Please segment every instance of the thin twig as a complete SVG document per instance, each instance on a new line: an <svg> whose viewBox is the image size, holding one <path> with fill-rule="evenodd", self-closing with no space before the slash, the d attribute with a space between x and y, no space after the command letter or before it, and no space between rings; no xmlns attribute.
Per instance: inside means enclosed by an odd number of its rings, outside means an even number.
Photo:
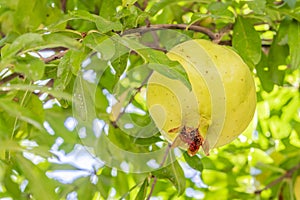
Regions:
<svg viewBox="0 0 300 200"><path fill-rule="evenodd" d="M0 81L0 85L4 84L19 76L19 77L22 76L20 73L14 73L10 74L10 75L6 77L1 80Z"/></svg>
<svg viewBox="0 0 300 200"><path fill-rule="evenodd" d="M144 0L142 4L144 5L141 5L137 2L134 3L134 5L138 8L143 11L145 11L146 8L148 4L148 0Z"/></svg>
<svg viewBox="0 0 300 200"><path fill-rule="evenodd" d="M143 81L141 84L141 86L137 88L135 88L135 91L133 95L132 94L128 102L124 108L118 115L115 120L111 122L114 127L116 128L118 127L117 123L120 118L125 114L126 110L126 109L130 104L131 103L132 103L136 95L140 92L142 88L147 82L151 75L152 75L153 71L151 71L148 75Z"/></svg>
<svg viewBox="0 0 300 200"><path fill-rule="evenodd" d="M289 170L281 176L271 182L263 188L259 190L257 190L253 193L260 195L259 194L265 190L269 189L270 188L279 183L286 178L291 178L294 172L295 172L300 169L300 163L297 163L299 164L295 166Z"/></svg>
<svg viewBox="0 0 300 200"><path fill-rule="evenodd" d="M154 190L155 186L157 182L157 177L155 176L153 180L153 182L151 188L151 189L147 198L147 200L149 200L151 197Z"/></svg>
<svg viewBox="0 0 300 200"><path fill-rule="evenodd" d="M64 13L66 13L67 9L66 11L67 0L61 0L61 8Z"/></svg>
<svg viewBox="0 0 300 200"><path fill-rule="evenodd" d="M125 31L120 35L126 35L136 33L140 33L142 34L151 31L153 31L165 29L174 29L191 30L196 32L200 32L206 34L211 40L215 40L219 39L220 35L221 34L215 33L208 28L196 25L178 24L156 24L154 25L145 26L138 28L134 29L130 29Z"/></svg>
<svg viewBox="0 0 300 200"><path fill-rule="evenodd" d="M143 5L143 12L145 10L148 5L148 0L144 0Z"/></svg>
<svg viewBox="0 0 300 200"><path fill-rule="evenodd" d="M48 63L54 60L60 59L61 58L66 54L68 50L63 50L65 51L62 51L49 57L45 58L40 58L45 62L43 63Z"/></svg>
<svg viewBox="0 0 300 200"><path fill-rule="evenodd" d="M159 166L159 168L163 166L167 158L167 156L169 152L172 147L172 145L168 143L168 146L165 153L162 161ZM154 176L154 177L150 191L148 195L147 200L149 200L151 197L154 190L155 186L157 182L157 176Z"/></svg>

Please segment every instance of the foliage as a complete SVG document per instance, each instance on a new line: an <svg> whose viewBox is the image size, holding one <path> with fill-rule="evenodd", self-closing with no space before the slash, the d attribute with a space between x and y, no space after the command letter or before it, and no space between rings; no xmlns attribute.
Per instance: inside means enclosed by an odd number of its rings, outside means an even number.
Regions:
<svg viewBox="0 0 300 200"><path fill-rule="evenodd" d="M204 0L114 0L79 0L75 1L67 0L0 0L1 59L0 64L0 197L7 197L13 199L143 199L150 195L164 199L293 199L297 191L294 187L295 181L299 186L300 165L300 0L255 0L251 1L231 0L214 1ZM142 127L148 125L151 120L145 105L144 93L146 82L153 69L169 77L178 79L190 87L187 77L182 67L175 62L170 61L163 53L173 45L170 39L158 46L146 35L142 40L155 44L146 49L141 48L139 43L122 36L141 33L162 28L173 29L186 37L210 39L219 44L232 46L250 67L257 82L257 115L245 133L232 143L211 152L210 156L205 157L201 154L191 158L185 154L175 161L170 155L171 164L155 171L144 171L140 173L130 173L105 164L97 156L104 158L117 157L122 161L124 155L113 151L116 147L132 152L146 152L158 150L166 143L155 128L148 131L154 133L151 137L139 138L129 135L121 128L129 119ZM91 129L81 129L78 118L90 120L94 117L93 112L96 117L97 130L90 136ZM84 82L84 76L99 78L99 82ZM141 65L147 65L144 70L129 72ZM124 46L129 47L131 53L123 53ZM104 135L113 145L109 145L102 137ZM127 111L134 106L139 112ZM89 110L92 103L95 107Z"/></svg>

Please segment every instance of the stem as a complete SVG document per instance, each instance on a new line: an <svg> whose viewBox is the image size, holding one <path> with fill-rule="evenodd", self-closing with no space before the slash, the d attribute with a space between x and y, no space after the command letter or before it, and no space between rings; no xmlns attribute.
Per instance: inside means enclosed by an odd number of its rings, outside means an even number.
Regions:
<svg viewBox="0 0 300 200"><path fill-rule="evenodd" d="M14 73L6 77L1 80L0 81L0 85L4 84L19 76L21 76L21 74L19 73Z"/></svg>
<svg viewBox="0 0 300 200"><path fill-rule="evenodd" d="M64 13L66 13L67 10L66 9L67 0L61 0L61 8Z"/></svg>
<svg viewBox="0 0 300 200"><path fill-rule="evenodd" d="M58 53L46 58L40 58L44 61L43 62L47 64L48 63L54 60L60 59L61 58L66 54L68 50L64 50L64 51Z"/></svg>
<svg viewBox="0 0 300 200"><path fill-rule="evenodd" d="M271 182L263 188L259 190L257 190L253 193L260 195L259 194L265 190L266 190L270 188L279 183L286 178L291 178L294 172L295 172L300 169L300 163L297 163L299 164L295 166L287 171L281 176Z"/></svg>
<svg viewBox="0 0 300 200"><path fill-rule="evenodd" d="M170 145L169 143L165 153L162 161L159 166L160 167L162 167L166 160L167 156L169 152L172 147L171 143ZM147 199L148 200L150 199L153 193L155 186L157 182L157 177L155 176L153 180L153 181L150 192L149 193ZM176 137L175 141L177 139Z"/></svg>

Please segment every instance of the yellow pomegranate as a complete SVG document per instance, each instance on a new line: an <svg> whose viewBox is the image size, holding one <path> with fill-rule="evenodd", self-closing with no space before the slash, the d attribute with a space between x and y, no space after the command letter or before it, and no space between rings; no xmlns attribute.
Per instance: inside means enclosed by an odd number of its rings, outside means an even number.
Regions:
<svg viewBox="0 0 300 200"><path fill-rule="evenodd" d="M201 145L206 155L213 148L222 146L230 142L240 135L247 127L254 115L256 104L256 94L254 80L248 67L243 61L238 54L228 47L218 45L206 40L196 39L187 41L176 46L166 54L172 60L177 61L183 66L187 73L192 86L191 91L186 87L179 80L171 79L156 72L152 74L148 82L147 91L147 105L151 116L164 137L175 146L179 146L188 150L189 155L195 155Z"/></svg>

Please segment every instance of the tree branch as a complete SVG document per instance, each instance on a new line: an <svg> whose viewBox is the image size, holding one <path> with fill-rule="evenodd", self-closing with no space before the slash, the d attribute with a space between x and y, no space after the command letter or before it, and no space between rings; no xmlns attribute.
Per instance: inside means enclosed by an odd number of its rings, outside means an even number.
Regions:
<svg viewBox="0 0 300 200"><path fill-rule="evenodd" d="M145 33L151 31L161 30L166 29L172 29L191 30L196 32L200 32L207 35L212 40L217 40L220 38L220 34L219 33L215 33L208 28L196 25L178 24L156 24L154 25L145 26L138 28L134 29L130 29L125 31L120 35L126 35L136 33Z"/></svg>
<svg viewBox="0 0 300 200"><path fill-rule="evenodd" d="M297 163L299 164L295 166L287 171L281 176L271 182L263 188L259 190L257 190L253 193L260 195L263 191L268 189L279 183L283 180L287 178L291 178L294 172L295 172L300 169L300 163Z"/></svg>
<svg viewBox="0 0 300 200"><path fill-rule="evenodd" d="M43 61L43 62L47 64L48 63L54 60L60 59L61 58L66 54L68 50L63 50L65 51L62 51L49 57L45 58L41 57L41 58Z"/></svg>
<svg viewBox="0 0 300 200"><path fill-rule="evenodd" d="M1 80L0 81L0 85L4 84L8 82L17 77L24 77L19 73L14 73L6 77Z"/></svg>

